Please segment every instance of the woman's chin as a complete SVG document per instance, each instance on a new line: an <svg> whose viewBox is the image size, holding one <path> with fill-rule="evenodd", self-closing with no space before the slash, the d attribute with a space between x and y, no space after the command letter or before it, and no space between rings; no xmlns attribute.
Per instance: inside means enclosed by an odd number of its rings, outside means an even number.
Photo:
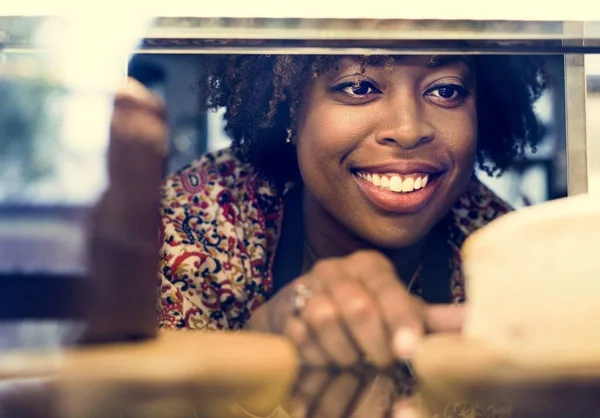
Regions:
<svg viewBox="0 0 600 418"><path fill-rule="evenodd" d="M422 230L408 227L409 228L394 228L394 230L390 231L391 228L372 228L363 235L363 240L364 240L374 247L383 250L399 250L406 249L417 246L424 241L425 238L432 228L426 228Z"/></svg>

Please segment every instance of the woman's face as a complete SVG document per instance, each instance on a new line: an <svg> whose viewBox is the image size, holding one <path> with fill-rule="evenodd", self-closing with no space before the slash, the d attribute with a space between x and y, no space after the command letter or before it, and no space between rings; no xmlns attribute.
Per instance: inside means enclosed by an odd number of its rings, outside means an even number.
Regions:
<svg viewBox="0 0 600 418"><path fill-rule="evenodd" d="M431 65L430 57L412 56L397 60L391 65L369 65L363 73L359 59L343 58L338 68L316 78L307 86L301 111L297 136L297 146L299 166L308 193L328 214L354 234L381 248L403 248L417 243L439 222L465 190L473 172L476 151L477 129L475 78L464 58L443 59L436 65Z"/></svg>

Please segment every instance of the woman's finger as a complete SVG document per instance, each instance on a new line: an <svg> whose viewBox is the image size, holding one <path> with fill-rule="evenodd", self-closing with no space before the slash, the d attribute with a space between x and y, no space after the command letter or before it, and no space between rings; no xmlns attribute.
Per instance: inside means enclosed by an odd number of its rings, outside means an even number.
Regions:
<svg viewBox="0 0 600 418"><path fill-rule="evenodd" d="M132 200L140 200L142 204L146 204L144 194L139 190L144 187L154 190L160 187L163 171L163 161L167 154L167 125L165 119L164 104L142 85L133 79L129 79L127 83L119 89L116 95L110 127L109 162L109 175L111 182L111 187L127 191ZM131 193L136 193L132 198Z"/></svg>
<svg viewBox="0 0 600 418"><path fill-rule="evenodd" d="M393 356L389 346L389 336L384 324L380 310L372 295L359 281L346 281L337 283L329 289L332 298L335 302L344 324L345 328L361 352L375 365L382 368L389 366L393 360Z"/></svg>
<svg viewBox="0 0 600 418"><path fill-rule="evenodd" d="M329 357L333 364L342 367L349 367L359 362L360 356L358 351L346 332L336 305L326 293L318 293L309 299L305 308L301 314L301 318L305 321L312 332L310 333L318 339L318 344Z"/></svg>
<svg viewBox="0 0 600 418"><path fill-rule="evenodd" d="M132 78L128 78L117 90L114 100L116 106L122 105L135 107L146 110L160 117L165 117L165 107L163 101L150 92L143 84Z"/></svg>
<svg viewBox="0 0 600 418"><path fill-rule="evenodd" d="M290 316L285 323L284 334L294 343L298 350L299 355L301 359L306 365L316 367L324 367L328 365L330 361L326 353L321 349L306 322L296 317Z"/></svg>
<svg viewBox="0 0 600 418"><path fill-rule="evenodd" d="M381 312L391 338L391 351L396 358L401 360L410 359L413 355L424 331L424 327L420 309L414 298L408 294L397 275L396 271L387 258L377 252L358 252L347 258L351 264L348 269L352 267L362 282L373 294Z"/></svg>
<svg viewBox="0 0 600 418"><path fill-rule="evenodd" d="M424 307L424 321L427 332L437 333L442 332L460 332L463 326L465 315L466 305L450 304L447 305L429 305Z"/></svg>

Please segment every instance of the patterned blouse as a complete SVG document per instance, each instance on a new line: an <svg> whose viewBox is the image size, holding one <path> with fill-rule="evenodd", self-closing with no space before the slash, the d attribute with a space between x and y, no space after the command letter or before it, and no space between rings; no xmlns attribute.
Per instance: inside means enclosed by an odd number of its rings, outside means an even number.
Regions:
<svg viewBox="0 0 600 418"><path fill-rule="evenodd" d="M207 154L167 179L162 190L161 227L161 241L158 303L160 328L231 330L241 329L250 317L252 311L268 300L274 291L273 272L274 257L281 231L284 209L283 198L290 188L280 192L248 164L241 163L229 149ZM451 229L449 244L453 254L450 281L452 300L457 303L464 301L464 279L462 271L459 250L468 235L511 209L474 177L466 192L451 210ZM410 292L420 295L419 270Z"/></svg>

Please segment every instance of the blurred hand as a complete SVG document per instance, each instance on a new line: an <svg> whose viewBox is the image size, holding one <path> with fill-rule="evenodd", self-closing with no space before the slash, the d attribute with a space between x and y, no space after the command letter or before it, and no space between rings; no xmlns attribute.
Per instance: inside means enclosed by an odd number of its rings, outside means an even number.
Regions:
<svg viewBox="0 0 600 418"><path fill-rule="evenodd" d="M302 358L307 365L321 367L335 366L344 368L351 367L366 360L380 368L385 368L397 361L411 358L420 340L426 332L452 332L462 329L463 307L454 305L440 306L428 306L419 299L409 295L389 260L377 252L362 251L343 258L325 260L317 263L313 269L283 289L268 302L256 310L247 328L251 330L273 332L287 336L295 343ZM294 308L294 299L304 305L300 311Z"/></svg>
<svg viewBox="0 0 600 418"><path fill-rule="evenodd" d="M89 241L89 264L93 287L90 293L88 327L84 341L100 341L150 337L156 333L156 271L158 264L159 245L158 241L160 192L166 149L167 134L164 105L137 81L130 79L116 94L110 130L108 157L109 186L97 207L91 222Z"/></svg>
<svg viewBox="0 0 600 418"><path fill-rule="evenodd" d="M165 111L164 104L140 83L133 79L130 79L117 91L110 129L109 158L109 176L111 189L132 193L149 192L148 197L157 197L156 193L162 182L164 160L167 154L167 129L165 121ZM129 199L128 204L136 203Z"/></svg>

